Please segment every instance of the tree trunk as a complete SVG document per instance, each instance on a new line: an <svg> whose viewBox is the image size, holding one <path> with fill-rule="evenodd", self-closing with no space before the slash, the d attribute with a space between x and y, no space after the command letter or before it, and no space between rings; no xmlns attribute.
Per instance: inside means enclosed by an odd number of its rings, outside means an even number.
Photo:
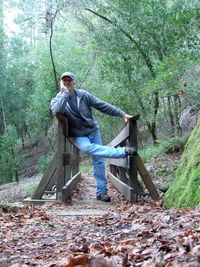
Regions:
<svg viewBox="0 0 200 267"><path fill-rule="evenodd" d="M174 115L175 119L173 120L175 120L176 130L177 134L180 134L181 132L181 128L179 124L179 120L180 108L181 104L180 102L180 98L178 94L175 94L174 97Z"/></svg>
<svg viewBox="0 0 200 267"><path fill-rule="evenodd" d="M171 107L171 97L169 94L167 97L168 112L168 113L170 124L170 128L171 136L174 137L175 131L174 132L175 126L172 110Z"/></svg>
<svg viewBox="0 0 200 267"><path fill-rule="evenodd" d="M5 114L3 101L1 98L1 107L2 113L3 123L4 131L5 131L7 126L6 123Z"/></svg>

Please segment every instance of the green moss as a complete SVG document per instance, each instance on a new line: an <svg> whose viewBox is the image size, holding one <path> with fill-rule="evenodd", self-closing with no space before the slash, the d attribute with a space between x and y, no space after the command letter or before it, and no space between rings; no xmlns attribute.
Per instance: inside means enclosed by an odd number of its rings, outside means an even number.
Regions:
<svg viewBox="0 0 200 267"><path fill-rule="evenodd" d="M188 208L187 207L199 206L200 200L200 118L188 141L185 147L185 149L181 159L180 164L177 170L174 181L172 185L166 193L164 199L164 207Z"/></svg>

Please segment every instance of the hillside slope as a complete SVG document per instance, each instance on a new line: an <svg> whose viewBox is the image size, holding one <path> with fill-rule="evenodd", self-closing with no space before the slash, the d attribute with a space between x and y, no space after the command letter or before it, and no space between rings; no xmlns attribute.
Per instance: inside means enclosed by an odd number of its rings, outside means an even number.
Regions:
<svg viewBox="0 0 200 267"><path fill-rule="evenodd" d="M181 158L179 167L178 167L173 184L166 193L164 200L164 206L167 207L185 208L188 207L196 206L200 205L200 118L195 128L192 132L190 137L187 143Z"/></svg>

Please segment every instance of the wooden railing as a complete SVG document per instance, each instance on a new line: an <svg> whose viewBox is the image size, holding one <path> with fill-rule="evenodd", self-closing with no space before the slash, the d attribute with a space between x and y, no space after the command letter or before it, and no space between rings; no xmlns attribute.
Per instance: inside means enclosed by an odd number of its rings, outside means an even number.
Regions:
<svg viewBox="0 0 200 267"><path fill-rule="evenodd" d="M159 195L139 155L129 156L125 158L119 159L109 159L109 171L108 175L112 184L131 202L137 202L140 197L149 195L155 200L159 199ZM137 115L128 120L123 129L108 145L113 147L122 146L133 146L137 148L137 120L141 116ZM145 193L143 187L138 180L138 170L141 177L149 192L150 193Z"/></svg>
<svg viewBox="0 0 200 267"><path fill-rule="evenodd" d="M48 199L46 195L56 194L56 199L59 200L65 201L72 196L72 191L74 187L79 180L81 176L79 169L79 151L72 143L68 137L68 119L61 115L57 115L58 123L57 151L54 156L52 160L44 174L35 192L32 197L32 200L46 200Z"/></svg>
<svg viewBox="0 0 200 267"><path fill-rule="evenodd" d="M68 119L61 115L57 115L58 125L57 151L42 178L41 181L32 197L32 201L39 202L50 200L44 195L56 195L56 200L67 201L72 195L73 189L82 176L79 170L79 150L73 145L68 136ZM130 201L134 202L138 201L138 198L149 194L153 199L158 200L159 195L142 161L139 155L135 156L130 156L120 159L110 159L109 164L110 169L108 175L112 184ZM139 115L130 118L123 129L108 145L113 147L122 146L133 146L137 147L137 120L139 119ZM138 170L144 182L149 192L145 194L143 188L138 180Z"/></svg>

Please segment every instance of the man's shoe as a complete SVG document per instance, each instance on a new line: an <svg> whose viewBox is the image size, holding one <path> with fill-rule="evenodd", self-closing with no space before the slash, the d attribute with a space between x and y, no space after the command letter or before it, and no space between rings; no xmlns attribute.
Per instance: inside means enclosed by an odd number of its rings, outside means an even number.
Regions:
<svg viewBox="0 0 200 267"><path fill-rule="evenodd" d="M97 195L97 200L99 200L105 202L110 202L111 200L110 196L109 196L105 193L101 193Z"/></svg>
<svg viewBox="0 0 200 267"><path fill-rule="evenodd" d="M125 150L126 156L131 156L129 155L133 156L137 155L137 151L136 147L132 146L134 147L125 147Z"/></svg>

